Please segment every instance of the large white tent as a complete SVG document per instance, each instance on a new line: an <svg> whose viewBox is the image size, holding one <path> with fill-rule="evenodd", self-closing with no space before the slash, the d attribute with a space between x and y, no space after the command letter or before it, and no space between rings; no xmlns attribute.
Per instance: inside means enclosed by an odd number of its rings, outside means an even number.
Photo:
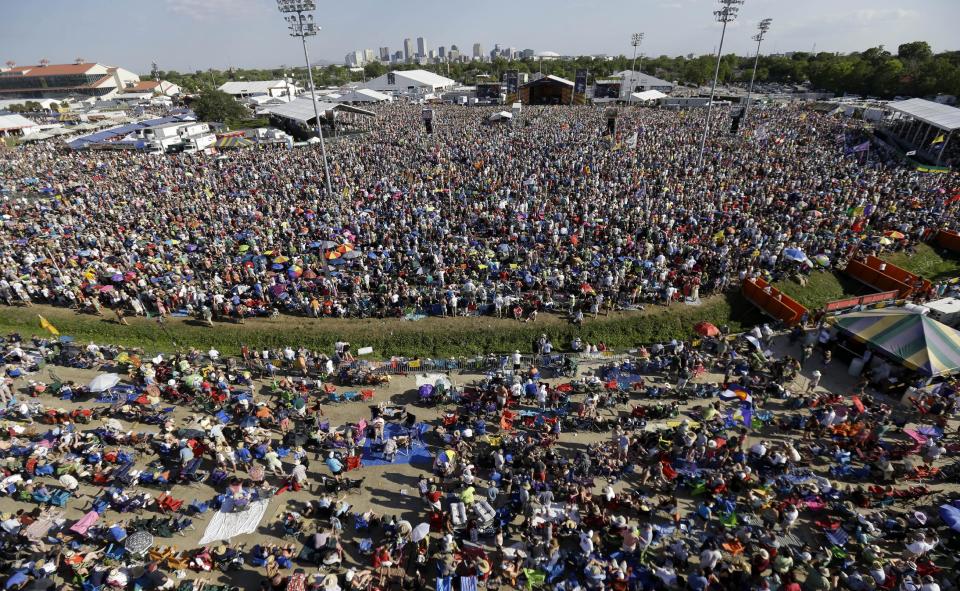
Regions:
<svg viewBox="0 0 960 591"><path fill-rule="evenodd" d="M456 81L425 70L398 70L382 75L363 84L362 88L385 92L390 92L404 94L429 94L450 89L456 86Z"/></svg>
<svg viewBox="0 0 960 591"><path fill-rule="evenodd" d="M635 92L631 94L631 101L654 101L665 97L669 95L657 90L648 90L641 92Z"/></svg>
<svg viewBox="0 0 960 591"><path fill-rule="evenodd" d="M328 98L339 103L377 103L390 102L394 99L389 95L372 89L364 88L352 89L339 95L330 95Z"/></svg>

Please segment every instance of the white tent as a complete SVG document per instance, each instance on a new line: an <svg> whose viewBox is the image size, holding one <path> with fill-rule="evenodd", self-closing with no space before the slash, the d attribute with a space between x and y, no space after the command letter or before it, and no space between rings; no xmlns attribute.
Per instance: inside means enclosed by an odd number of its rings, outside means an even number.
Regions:
<svg viewBox="0 0 960 591"><path fill-rule="evenodd" d="M631 94L631 101L651 101L660 99L665 97L669 95L659 91L653 89L641 92L636 92Z"/></svg>
<svg viewBox="0 0 960 591"><path fill-rule="evenodd" d="M513 114L509 112L505 111L501 111L491 115L489 118L490 121L495 121L508 120L513 118Z"/></svg>
<svg viewBox="0 0 960 591"><path fill-rule="evenodd" d="M389 95L372 89L363 88L347 91L339 95L328 95L328 99L341 103L377 103L390 102L394 99Z"/></svg>

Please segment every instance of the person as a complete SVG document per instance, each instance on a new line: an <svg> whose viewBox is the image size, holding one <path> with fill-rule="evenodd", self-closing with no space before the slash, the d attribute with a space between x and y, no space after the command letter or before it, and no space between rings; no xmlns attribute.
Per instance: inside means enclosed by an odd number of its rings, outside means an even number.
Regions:
<svg viewBox="0 0 960 591"><path fill-rule="evenodd" d="M138 586L147 590L164 590L171 589L176 585L175 580L167 576L166 574L159 570L158 562L152 561L147 564L143 575L135 581Z"/></svg>
<svg viewBox="0 0 960 591"><path fill-rule="evenodd" d="M814 370L811 375L811 379L809 381L806 389L807 393L811 393L815 391L819 385L822 377L822 373L818 370Z"/></svg>
<svg viewBox="0 0 960 591"><path fill-rule="evenodd" d="M383 453L384 459L388 462L393 462L395 458L397 451L397 444L396 440L392 437L388 437L384 442Z"/></svg>
<svg viewBox="0 0 960 591"><path fill-rule="evenodd" d="M332 451L328 453L325 463L333 476L337 481L341 481L341 475L344 469L343 465L337 456Z"/></svg>

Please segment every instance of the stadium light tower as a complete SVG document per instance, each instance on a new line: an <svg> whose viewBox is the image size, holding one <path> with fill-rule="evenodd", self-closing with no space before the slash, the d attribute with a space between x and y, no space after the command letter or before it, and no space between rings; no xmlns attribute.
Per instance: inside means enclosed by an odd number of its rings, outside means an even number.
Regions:
<svg viewBox="0 0 960 591"><path fill-rule="evenodd" d="M633 83L635 72L638 47L641 45L645 35L645 33L641 32L632 34L631 39L631 44L634 49L633 59L631 69L631 85L628 96L628 102L632 102L632 98L634 87Z"/></svg>
<svg viewBox="0 0 960 591"><path fill-rule="evenodd" d="M758 33L752 38L757 41L757 49L754 66L745 106L743 119L746 120L749 111L752 93L757 70L761 43L765 35L769 30L772 20L771 18L764 18L758 25Z"/></svg>
<svg viewBox="0 0 960 591"><path fill-rule="evenodd" d="M715 19L723 25L720 42L717 53L717 58L714 77L711 88L710 99L708 106L707 115L703 133L697 167L700 168L704 156L706 139L709 132L713 103L719 72L722 54L722 49L727 25L735 20L740 6L744 3L744 0L720 0L721 9L714 12Z"/></svg>
<svg viewBox="0 0 960 591"><path fill-rule="evenodd" d="M312 0L277 0L278 10L285 15L285 19L289 26L291 36L301 38L308 75L312 103L316 119L316 131L320 141L322 158L325 172L326 190L328 197L332 197L331 178L325 148L325 143L322 131L316 100L315 89L306 41L307 37L315 36L320 28L315 25L313 14L308 14L316 10L316 2Z"/></svg>

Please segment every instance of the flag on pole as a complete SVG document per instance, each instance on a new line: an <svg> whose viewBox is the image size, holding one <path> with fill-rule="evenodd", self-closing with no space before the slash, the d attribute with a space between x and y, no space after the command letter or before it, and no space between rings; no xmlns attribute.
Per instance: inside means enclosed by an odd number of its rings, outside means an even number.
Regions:
<svg viewBox="0 0 960 591"><path fill-rule="evenodd" d="M39 321L40 327L48 331L53 335L59 337L60 333L57 328L41 315L38 314Z"/></svg>
<svg viewBox="0 0 960 591"><path fill-rule="evenodd" d="M867 141L853 147L852 151L855 153L868 151L870 147L870 140Z"/></svg>
<svg viewBox="0 0 960 591"><path fill-rule="evenodd" d="M931 145L936 145L945 142L945 138L946 139L944 134L941 134L936 137L935 137L931 143Z"/></svg>
<svg viewBox="0 0 960 591"><path fill-rule="evenodd" d="M626 142L626 146L631 149L636 149L638 142L638 133L634 132Z"/></svg>

